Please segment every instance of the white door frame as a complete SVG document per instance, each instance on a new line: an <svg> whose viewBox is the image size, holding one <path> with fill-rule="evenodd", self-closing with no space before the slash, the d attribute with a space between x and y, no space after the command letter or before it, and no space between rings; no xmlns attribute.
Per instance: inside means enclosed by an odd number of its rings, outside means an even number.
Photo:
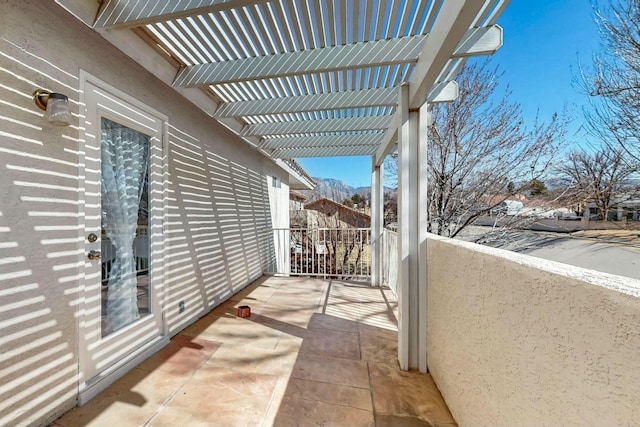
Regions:
<svg viewBox="0 0 640 427"><path fill-rule="evenodd" d="M79 264L80 268L78 312L79 322L79 400L81 405L103 390L139 363L157 351L169 342L165 317L162 311L166 270L165 251L163 242L165 220L167 213L166 199L167 185L167 117L108 84L81 70L79 82L81 112L85 114L80 117L81 133L79 144L79 174L80 178L79 199ZM100 235L100 203L95 203L100 197L100 120L104 117L151 136L149 151L149 234L150 238L149 289L151 296L151 315L146 316L103 338L101 332L100 262L88 260L86 254L89 249L101 250L100 241L89 243L86 236L91 232Z"/></svg>

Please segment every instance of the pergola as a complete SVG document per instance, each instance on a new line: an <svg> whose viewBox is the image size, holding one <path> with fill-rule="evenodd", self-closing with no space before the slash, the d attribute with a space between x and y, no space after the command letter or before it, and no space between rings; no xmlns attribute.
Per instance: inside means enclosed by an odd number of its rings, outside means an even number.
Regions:
<svg viewBox="0 0 640 427"><path fill-rule="evenodd" d="M426 216L418 214L426 211L426 145L429 104L456 99L458 88L453 78L468 56L493 54L502 44L502 29L494 23L510 1L506 0L173 0L169 1L105 0L93 25L103 36L254 147L285 167L287 158L367 155L372 157L372 188L373 286L381 283L382 196L382 163L397 144L399 165L399 359L402 369L427 370L427 343ZM162 67L139 47L144 42L158 51L167 61Z"/></svg>

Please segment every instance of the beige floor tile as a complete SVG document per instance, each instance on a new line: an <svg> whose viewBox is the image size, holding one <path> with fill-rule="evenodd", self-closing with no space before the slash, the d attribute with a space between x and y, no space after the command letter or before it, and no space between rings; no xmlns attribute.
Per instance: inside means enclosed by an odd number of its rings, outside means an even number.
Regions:
<svg viewBox="0 0 640 427"><path fill-rule="evenodd" d="M268 301L269 306L284 308L305 309L316 309L321 308L324 302L321 293L318 292L314 293L313 292L309 293L302 289L295 292L288 292L280 291L275 293Z"/></svg>
<svg viewBox="0 0 640 427"><path fill-rule="evenodd" d="M397 326L395 325L387 327L387 325L382 326L376 325L372 325L365 323L358 323L358 332L361 334L371 334L380 336L388 339L397 341L398 337L398 333Z"/></svg>
<svg viewBox="0 0 640 427"><path fill-rule="evenodd" d="M320 401L328 404L335 405L347 406L364 410L372 411L372 407L371 394L369 389L359 388L298 379L292 378L289 382L285 395L286 397Z"/></svg>
<svg viewBox="0 0 640 427"><path fill-rule="evenodd" d="M348 427L373 427L374 423L373 412L346 406L334 405L319 401L301 399L297 398L285 397L281 404L280 409L274 423L274 426L328 426L337 427L341 426Z"/></svg>
<svg viewBox="0 0 640 427"><path fill-rule="evenodd" d="M397 359L398 357L397 332L393 331L387 331L391 333L391 336L386 336L381 333L360 333L359 337L360 341L361 359L369 362L373 362L391 364L394 366L398 365Z"/></svg>
<svg viewBox="0 0 640 427"><path fill-rule="evenodd" d="M94 426L99 427L110 426L127 427L142 426L152 417L165 401L169 399L186 381L185 377L168 375L157 371L152 373L135 368L103 392L98 395L84 406L76 408L68 412L55 422L64 427Z"/></svg>
<svg viewBox="0 0 640 427"><path fill-rule="evenodd" d="M336 331L325 329L310 329L305 332L300 351L300 353L314 354L315 355L360 360L360 354L359 337L357 333Z"/></svg>
<svg viewBox="0 0 640 427"><path fill-rule="evenodd" d="M245 347L241 347L223 344L206 363L210 366L223 367L242 370L248 372L261 373L275 375L285 375L288 377L291 373L298 354L297 351L289 351L285 349L270 349L254 348L249 351Z"/></svg>
<svg viewBox="0 0 640 427"><path fill-rule="evenodd" d="M274 293L281 287L281 283L269 282L263 282L261 285L248 287L231 297L231 300L238 301L242 300L259 302L263 303L273 296Z"/></svg>
<svg viewBox="0 0 640 427"><path fill-rule="evenodd" d="M252 347L269 348L274 349L283 335L283 333L275 329L248 319L239 318L233 315L225 315L220 317L210 314L201 319L193 325L182 332L182 335L194 337L216 342L223 342L231 345Z"/></svg>
<svg viewBox="0 0 640 427"><path fill-rule="evenodd" d="M208 359L222 345L218 342L214 342L182 335L176 335L167 346L137 366L137 368L148 372L159 371L181 376L188 376Z"/></svg>
<svg viewBox="0 0 640 427"><path fill-rule="evenodd" d="M327 414L328 405L324 405L320 402L291 398L284 398L281 403L277 414L273 424L274 427L320 427L329 426L331 414Z"/></svg>
<svg viewBox="0 0 640 427"><path fill-rule="evenodd" d="M358 326L357 322L350 320L325 314L317 313L312 316L308 325L308 329L325 329L346 332L358 332Z"/></svg>
<svg viewBox="0 0 640 427"><path fill-rule="evenodd" d="M318 308L311 308L297 309L294 307L290 307L270 306L264 308L261 312L262 316L271 318L288 324L289 325L297 326L306 329L313 315L318 312Z"/></svg>
<svg viewBox="0 0 640 427"><path fill-rule="evenodd" d="M272 398L264 418L262 426L273 426L280 410L281 404L285 396L289 381L289 376L282 375L279 376L273 393Z"/></svg>
<svg viewBox="0 0 640 427"><path fill-rule="evenodd" d="M202 426L256 426L262 423L277 382L278 376L260 374L225 368L204 365L180 391L151 421L150 426L187 426L191 427Z"/></svg>
<svg viewBox="0 0 640 427"><path fill-rule="evenodd" d="M339 426L352 427L373 427L375 424L373 411L366 411L349 407L339 406L335 406L335 410L330 421L329 425L339 427Z"/></svg>
<svg viewBox="0 0 640 427"><path fill-rule="evenodd" d="M376 414L375 419L376 423L376 427L450 427L456 427L458 424L433 424L433 423L416 417L408 416L403 416L383 414Z"/></svg>
<svg viewBox="0 0 640 427"><path fill-rule="evenodd" d="M299 354L292 373L292 378L315 381L361 388L369 388L369 381L367 365L365 361L319 356L308 354Z"/></svg>
<svg viewBox="0 0 640 427"><path fill-rule="evenodd" d="M377 414L393 415L403 417L413 417L430 422L435 425L445 425L456 424L434 382L429 374L401 371L396 367L387 364L369 363L370 378L375 410Z"/></svg>

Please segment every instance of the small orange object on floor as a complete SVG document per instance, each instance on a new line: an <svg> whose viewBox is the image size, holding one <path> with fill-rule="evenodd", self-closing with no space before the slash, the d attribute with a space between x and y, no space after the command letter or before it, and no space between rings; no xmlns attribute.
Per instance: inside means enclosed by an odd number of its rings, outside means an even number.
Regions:
<svg viewBox="0 0 640 427"><path fill-rule="evenodd" d="M251 316L251 311L250 306L246 305L242 305L244 306L239 306L237 310L237 316L243 318L247 318Z"/></svg>

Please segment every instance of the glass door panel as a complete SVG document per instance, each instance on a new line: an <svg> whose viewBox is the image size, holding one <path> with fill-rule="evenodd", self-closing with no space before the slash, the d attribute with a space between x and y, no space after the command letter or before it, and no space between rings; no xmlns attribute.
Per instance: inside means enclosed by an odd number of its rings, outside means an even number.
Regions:
<svg viewBox="0 0 640 427"><path fill-rule="evenodd" d="M102 117L101 122L101 214L102 253L101 286L102 310L101 316L102 338L117 331L149 313L149 269L148 204L149 136Z"/></svg>

